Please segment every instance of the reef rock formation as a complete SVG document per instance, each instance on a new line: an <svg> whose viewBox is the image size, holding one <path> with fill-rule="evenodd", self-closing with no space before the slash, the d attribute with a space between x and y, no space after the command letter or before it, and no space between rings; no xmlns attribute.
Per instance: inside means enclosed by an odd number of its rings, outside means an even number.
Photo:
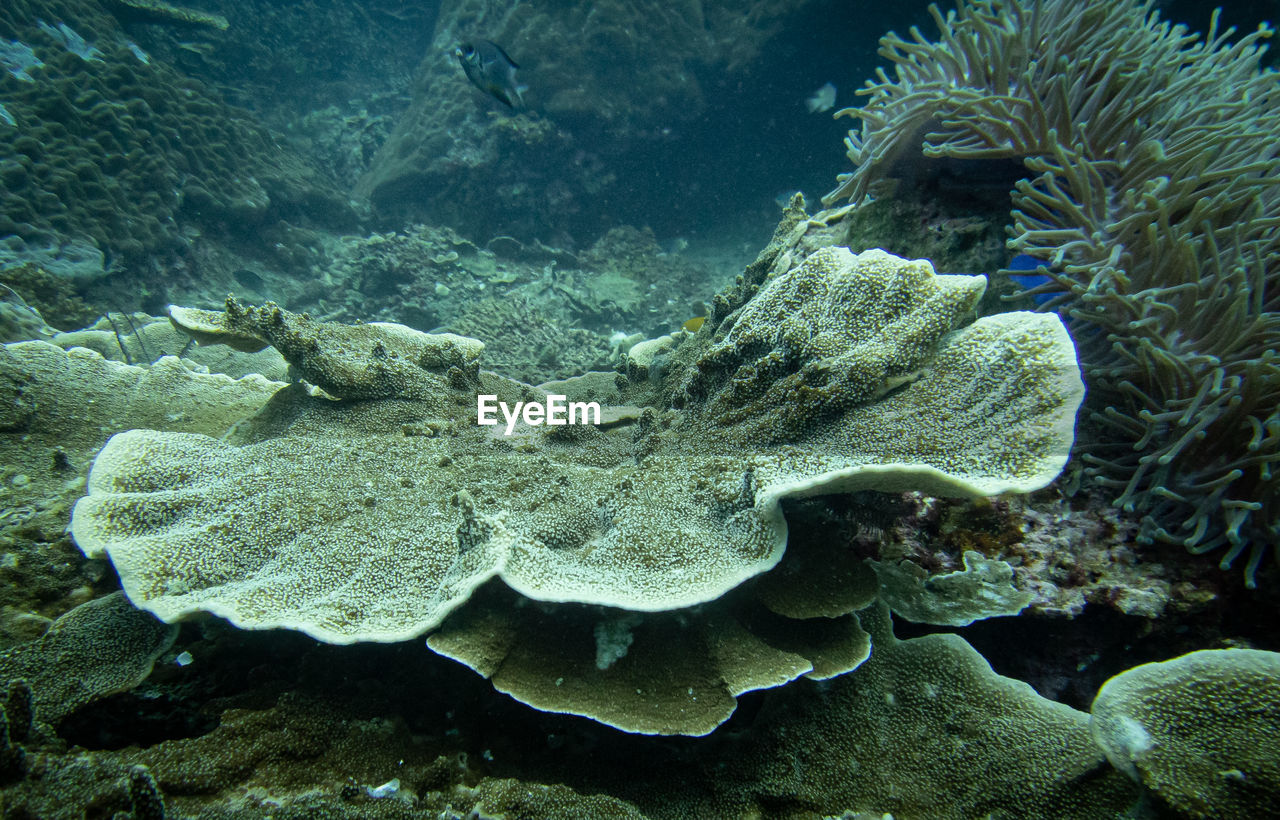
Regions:
<svg viewBox="0 0 1280 820"><path fill-rule="evenodd" d="M413 100L355 188L355 194L387 212L467 225L479 235L502 233L550 238L569 228L600 229L599 208L611 193L628 197L620 165L643 153L669 150L671 131L702 116L708 104L700 73L733 74L756 56L785 20L807 4L758 0L747 5L718 1L688 3L602 1L589 6L460 0L441 7L432 41L414 80ZM521 67L521 79L530 85L524 99L534 115L509 111L468 84L453 54L460 42L482 37L498 42Z"/></svg>

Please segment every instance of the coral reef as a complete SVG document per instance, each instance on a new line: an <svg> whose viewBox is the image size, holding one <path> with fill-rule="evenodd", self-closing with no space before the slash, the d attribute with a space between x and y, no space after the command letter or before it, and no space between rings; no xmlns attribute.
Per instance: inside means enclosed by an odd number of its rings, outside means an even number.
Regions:
<svg viewBox="0 0 1280 820"><path fill-rule="evenodd" d="M722 285L725 276L710 264L680 254L662 252L650 231L626 227L612 229L580 255L534 242L526 244L509 237L496 237L483 249L447 228L418 225L397 231L343 239L326 260L316 265L307 292L290 301L291 307L331 321L354 322L376 320L399 323L430 332L448 332L486 340L485 367L530 385L612 367L618 360L611 339L616 333L658 335L675 329L690 316L705 311L702 295Z"/></svg>
<svg viewBox="0 0 1280 820"><path fill-rule="evenodd" d="M122 21L125 31L152 57L219 88L229 102L249 110L288 143L288 148L302 154L320 167L331 170L345 192L366 169L376 149L386 139L395 116L408 105L412 67L420 60L439 4L417 4L418 20L403 23L377 13L372 3L348 3L325 0L309 6L284 5L246 0L223 0L195 5L216 10L234 24L225 32L214 27L185 24L127 8L124 3L141 5L155 0L110 0L112 13Z"/></svg>
<svg viewBox="0 0 1280 820"><path fill-rule="evenodd" d="M7 110L19 128L0 128L0 178L4 182L0 205L0 235L14 234L33 244L78 240L90 243L116 260L138 263L148 254L173 254L187 243L191 228L212 232L271 226L286 219L297 219L303 207L317 220L337 224L352 222L348 202L300 157L284 149L245 112L228 106L209 87L129 48L115 20L88 2L65 3L58 36L38 19L49 12L36 3L20 0L0 10L0 25L34 47L44 63L25 78L0 72ZM71 49L65 31L93 32L98 57Z"/></svg>
<svg viewBox="0 0 1280 820"><path fill-rule="evenodd" d="M1072 22L1057 0L979 0L939 19L949 39L891 38L896 60L923 72L901 105L944 103L912 134L864 134L874 199L811 215L793 195L770 245L715 298L734 218L706 182L727 170L735 208L750 209L759 165L814 155L771 137L796 124L775 102L784 84L746 105L778 65L827 73L816 43L770 36L830 28L846 72L862 48L833 22L841 0L603 4L585 8L471 0L450 3L216 0L230 28L181 20L152 0L12 0L0 17L0 153L35 122L11 97L58 91L42 135L76 132L81 90L109 107L142 100L152 116L103 120L163 187L227 172L210 196L271 195L243 212L179 202L140 228L141 250L126 249L128 222L154 203L131 202L105 244L72 220L0 240L0 321L15 342L0 352L0 814L52 820L403 818L932 818L1261 817L1280 800L1276 734L1276 584L1253 591L1187 551L1149 544L1166 513L1195 501L1205 549L1252 474L1155 501L1145 525L1113 505L1107 481L1138 463L1138 483L1187 474L1185 457L1224 448L1219 417L1195 417L1171 437L1136 429L1181 421L1144 415L1127 354L1181 386L1203 372L1142 346L1109 353L1146 332L1232 335L1239 317L1215 302L1224 326L1162 316L1235 287L1257 315L1273 313L1266 222L1273 159L1247 160L1261 138L1237 131L1244 98L1220 99L1219 120L1177 72L1230 75L1258 103L1253 126L1274 130L1272 99L1247 65L1261 35L1192 37L1138 17L1154 6L1084 0ZM385 137L432 31L437 44L493 35L521 61L533 109L513 116L490 111L443 52L423 60L412 110L376 161L379 233L327 234L364 207L335 201L323 173L353 181ZM1230 357L1259 354L1254 326L1240 351L1186 337L1225 369L1198 406L1240 407L1250 471L1265 465L1275 433L1267 354L1252 371ZM598 424L477 426L479 394L507 402L600 401ZM1014 251L1039 256L1049 284L1020 294L1012 277L961 276L1010 263L999 236L1017 179ZM1162 108L1109 96L1140 85L1153 40L1178 94ZM1085 420L1083 455L1066 463L1083 386L1071 334L1099 396L1117 409ZM223 117L231 159L174 141L188 118ZM0 213L49 180L0 162ZM1053 151L972 158L1042 132L1067 135ZM1152 252L1151 271L1200 269L1166 289L1131 255ZM98 82L122 65L140 72L119 98ZM1000 86L996 50L1032 57ZM439 213L475 234L393 221ZM646 182L660 153L679 193ZM1236 140L1192 164L1184 160L1219 134ZM913 156L932 130L951 157ZM1188 254L1155 236L1170 227L1199 249ZM717 209L714 237L688 214ZM841 126L813 118L802 126L811 137ZM1257 541L1261 507L1237 531ZM1098 144L1144 129L1145 143ZM1205 207L1241 220L1233 234ZM292 166L302 151L328 171ZM1178 205L1192 187L1208 205ZM128 184L133 166L100 184ZM80 189L98 180L80 163Z"/></svg>
<svg viewBox="0 0 1280 820"><path fill-rule="evenodd" d="M1267 27L1238 38L1213 26L1203 40L1157 18L1153 3L976 0L945 16L934 8L940 39L885 37L881 47L896 71L868 84L866 106L841 112L863 122L846 140L855 168L827 198L860 202L967 163L1020 162L1024 168L1012 196L1011 250L1037 258L1050 281L1030 291L1071 319L1090 386L1092 423L1082 455L1094 480L1118 491L1115 503L1141 516L1141 539L1180 543L1197 553L1224 549L1222 567L1249 551L1245 574L1250 587L1280 524L1280 433L1274 408L1280 403L1275 303L1279 159L1272 136L1280 129L1280 96L1273 71L1259 68Z"/></svg>
<svg viewBox="0 0 1280 820"><path fill-rule="evenodd" d="M728 734L692 739L640 738L494 699L466 671L439 663L421 646L331 647L284 635L206 629L189 646L198 659L185 675L207 663L203 678L182 678L187 692L213 686L220 723L199 737L171 737L144 748L78 750L70 753L38 735L21 743L40 777L25 776L5 789L6 807L49 818L80 817L88 805L130 810L129 771L146 765L169 811L184 817L243 818L267 812L279 817L464 817L472 809L517 811L529 818L596 817L690 818L765 814L838 816L847 811L914 817L968 817L1006 811L1028 818L1099 817L1120 813L1139 798L1139 788L1109 764L1090 736L1089 714L1038 697L1026 685L996 674L960 637L945 634L902 640L891 635L885 609L875 606L863 615L877 647L858 670L818 686L800 684L781 690ZM370 793L395 778L394 799L374 798Z"/></svg>
<svg viewBox="0 0 1280 820"><path fill-rule="evenodd" d="M37 339L46 339L55 335L56 331L45 323L40 313L26 303L19 294L6 286L0 286L0 342L4 343Z"/></svg>
<svg viewBox="0 0 1280 820"><path fill-rule="evenodd" d="M132 314L113 313L101 318L82 330L56 333L48 341L65 349L80 347L94 351L105 359L144 366L155 363L166 356L180 357L190 366L207 368L209 372L227 375L238 379L254 373L274 382L288 382L287 364L273 347L250 353L219 345L198 345L191 335L178 329L167 317L154 317L137 311Z"/></svg>
<svg viewBox="0 0 1280 820"><path fill-rule="evenodd" d="M562 311L550 313L538 304L545 300L527 297L518 292L511 295L484 297L460 308L460 313L443 326L451 331L486 339L496 339L501 346L486 354L485 367L503 375L531 383L570 377L588 372L606 370L613 362L608 335L568 324Z"/></svg>
<svg viewBox="0 0 1280 820"><path fill-rule="evenodd" d="M722 666L727 659L781 660L793 670L778 678L758 672L786 668L771 661L757 668L756 685L773 686L813 665L812 678L838 675L819 691L801 683L789 687L753 721L738 721L727 746L713 735L688 748L618 747L619 737L596 733L564 717L503 705L441 666L422 646L324 647L276 633L251 633L197 623L181 645L193 666L164 665L139 698L108 709L109 700L75 710L82 724L118 711L138 721L138 711L170 710L156 694L174 686L191 698L203 687L220 687L211 703L220 725L196 738L175 734L143 749L68 752L45 734L10 743L27 761L4 792L6 807L44 818L79 817L88 805L128 813L162 798L169 812L238 819L268 810L276 817L409 817L426 811L457 818L469 811L518 811L529 817L701 817L766 810L838 815L847 810L961 816L1016 805L1025 817L1059 818L1117 811L1134 798L1125 777L1105 767L1097 750L1078 741L1084 714L1035 698L1023 685L995 676L959 638L938 636L899 643L887 635L882 613L859 613L878 636L869 659L844 630L876 592L854 550L833 548L831 532L793 532L779 566L705 607L648 615L595 607L537 603L494 584L482 588L432 638L449 639L478 667L495 664L494 686L546 709L582 713L638 731L705 728L734 703L712 695L720 684L704 680L712 667L741 674L749 668ZM200 410L211 430L222 429L217 402L232 395L234 382L217 378L219 400L199 403L109 381L101 397L80 387L59 392L51 376L42 390L95 403L115 394L161 396L160 405ZM650 713L628 706L625 688L600 707L584 681L649 687L655 668L675 671L662 694L670 706ZM6 348L17 357L55 354L137 380L150 371L30 342ZM602 622L633 639L604 671L599 661ZM622 399L614 373L607 379L572 379L564 389ZM693 685L697 703L720 704L681 725L678 694ZM985 749L999 784L965 777L966 761ZM1011 703L1034 729L1035 742L1015 744ZM146 765L156 788L130 788L130 771ZM630 753L651 762L650 776L635 778ZM718 636L721 654L685 648ZM426 421L416 433L451 436L449 428ZM495 735L474 724L480 715L507 728ZM174 421L136 405L160 429ZM877 790L880 783L917 784L907 792ZM688 344L704 353L715 341L697 336ZM88 414L78 410L59 422L69 429ZM939 703L966 704L963 713L939 711ZM849 754L813 755L813 749L847 749ZM559 693L586 688L585 698ZM660 651L662 664L643 662ZM464 641L472 623L481 633ZM395 792L378 789L395 778ZM971 706L990 703L991 715ZM99 443L113 428L95 431Z"/></svg>
<svg viewBox="0 0 1280 820"><path fill-rule="evenodd" d="M324 286L295 301L293 306L329 321L354 322L376 320L398 322L426 331L441 327L467 306L484 299L489 290L525 282L534 272L477 246L449 229L415 224L397 231L344 237L323 262L316 264L312 275Z"/></svg>
<svg viewBox="0 0 1280 820"><path fill-rule="evenodd" d="M941 495L983 495L1041 487L1059 473L1068 455L1055 449L1073 436L1074 413L1043 414L1045 406L1072 406L1083 397L1071 342L1059 323L1024 313L987 317L952 333L952 327L980 298L984 284L982 277L936 276L926 261L906 263L878 250L855 255L844 249L824 248L767 282L743 308L728 317L682 384L688 410L714 435L745 445L807 438L815 447L805 456L831 471L791 488L794 495L869 488L890 492L903 480ZM982 467L968 460L980 451L993 460ZM929 468L906 467L927 452ZM1029 371L1015 378L1009 368L1030 365Z"/></svg>
<svg viewBox="0 0 1280 820"><path fill-rule="evenodd" d="M148 369L105 360L99 354L80 347L67 351L48 342L36 341L5 345L0 351L0 393L4 398L0 445L4 454L5 474L10 484L7 504L17 506L53 495L71 499L80 489L69 479L87 466L109 435L142 422L161 428L218 435L262 406L281 385L254 374L236 382L225 376L206 374L174 357L165 357ZM11 479L20 474L25 479L16 484Z"/></svg>
<svg viewBox="0 0 1280 820"><path fill-rule="evenodd" d="M128 790L131 803L133 820L165 820L165 807L154 777L146 766L136 765L129 770L129 785Z"/></svg>
<svg viewBox="0 0 1280 820"><path fill-rule="evenodd" d="M26 741L32 731L34 718L32 693L25 679L11 677L6 701L0 708L0 784L6 784L22 777L25 772L26 754L21 742Z"/></svg>

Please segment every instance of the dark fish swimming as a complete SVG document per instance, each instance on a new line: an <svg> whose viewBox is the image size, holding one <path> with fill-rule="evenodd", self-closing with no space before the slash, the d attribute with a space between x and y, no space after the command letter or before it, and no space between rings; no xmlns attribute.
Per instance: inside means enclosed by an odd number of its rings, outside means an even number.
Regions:
<svg viewBox="0 0 1280 820"><path fill-rule="evenodd" d="M455 54L472 84L514 110L523 107L522 93L528 87L517 83L515 72L519 67L499 45L487 40L464 42L455 49Z"/></svg>

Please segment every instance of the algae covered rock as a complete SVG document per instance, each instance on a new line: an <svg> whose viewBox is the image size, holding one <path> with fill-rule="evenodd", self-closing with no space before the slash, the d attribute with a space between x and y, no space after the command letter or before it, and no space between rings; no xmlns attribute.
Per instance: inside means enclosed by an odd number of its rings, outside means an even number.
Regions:
<svg viewBox="0 0 1280 820"><path fill-rule="evenodd" d="M483 343L453 334L428 334L394 323L375 323L352 327L312 321L307 315L295 316L270 303L262 307L245 308L234 299L228 299L224 313L171 307L170 317L175 326L206 344L222 343L250 354L271 346L277 349L304 379L340 398L361 399L398 398L425 398L445 391L444 378L464 379L475 369Z"/></svg>
<svg viewBox="0 0 1280 820"><path fill-rule="evenodd" d="M954 626L966 626L980 619L1018 614L1032 601L1032 593L1016 589L1012 583L1013 568L1004 561L986 558L978 551L970 550L963 554L964 570L930 576L917 564L905 560L899 563L870 561L880 585L880 596L894 612L914 622Z"/></svg>

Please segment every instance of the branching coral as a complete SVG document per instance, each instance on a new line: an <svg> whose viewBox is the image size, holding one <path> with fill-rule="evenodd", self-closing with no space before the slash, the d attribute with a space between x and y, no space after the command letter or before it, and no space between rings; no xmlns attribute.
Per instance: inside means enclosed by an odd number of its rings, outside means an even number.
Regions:
<svg viewBox="0 0 1280 820"><path fill-rule="evenodd" d="M1029 293L1049 296L1043 308L1070 316L1090 385L1096 437L1082 457L1097 483L1118 490L1116 504L1142 515L1141 540L1181 543L1198 554L1224 547L1223 568L1251 547L1246 576L1251 587L1267 546L1277 542L1280 517L1280 360L1274 352L1280 341L1280 142L1280 85L1274 71L1259 68L1266 27L1235 40L1214 21L1204 39L1158 19L1153 2L976 0L945 16L931 8L942 37L933 43L912 28L909 41L890 33L880 51L896 65L895 79L883 72L861 92L871 98L863 108L840 112L863 120L846 141L855 168L827 198L861 202L919 174L933 161L1020 159L1029 173L1014 190L1010 250L1040 259L1050 280Z"/></svg>

